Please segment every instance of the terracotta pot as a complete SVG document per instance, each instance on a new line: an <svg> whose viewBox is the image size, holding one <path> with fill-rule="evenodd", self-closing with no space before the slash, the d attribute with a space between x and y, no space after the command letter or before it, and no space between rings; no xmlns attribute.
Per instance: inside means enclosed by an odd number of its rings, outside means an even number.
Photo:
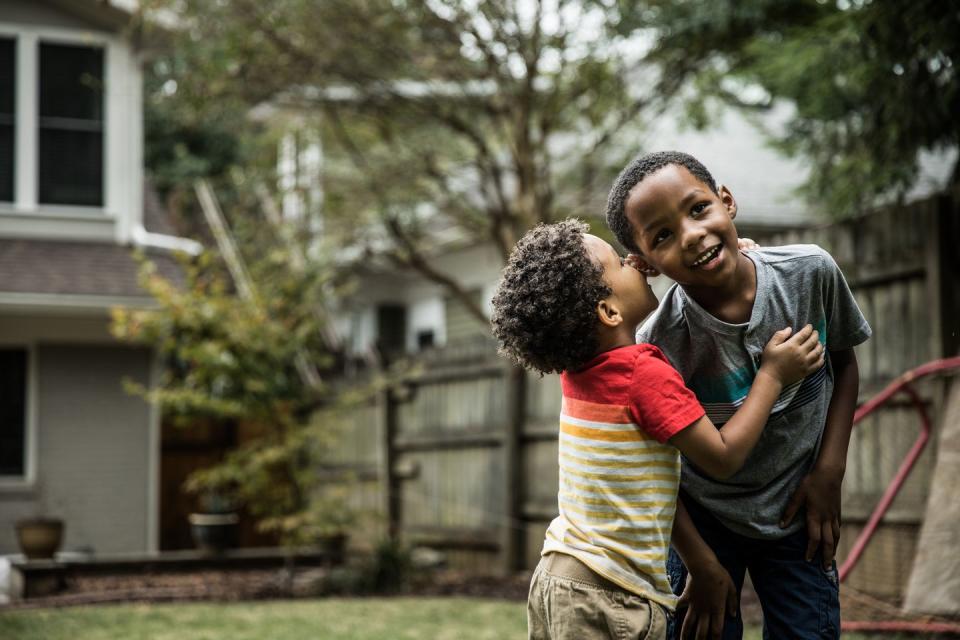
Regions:
<svg viewBox="0 0 960 640"><path fill-rule="evenodd" d="M52 559L62 543L64 524L62 520L53 518L31 518L18 521L15 526L19 545L22 552L28 559Z"/></svg>

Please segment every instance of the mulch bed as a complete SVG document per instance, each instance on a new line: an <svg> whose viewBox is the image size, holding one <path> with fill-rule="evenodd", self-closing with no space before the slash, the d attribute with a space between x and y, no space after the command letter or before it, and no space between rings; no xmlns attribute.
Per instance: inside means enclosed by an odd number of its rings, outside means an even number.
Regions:
<svg viewBox="0 0 960 640"><path fill-rule="evenodd" d="M66 588L56 595L31 598L0 606L0 610L39 608L134 602L236 601L307 597L316 597L324 594L324 581L329 575L329 570L317 567L298 568L292 573L283 569L237 569L77 576L68 578ZM525 601L531 573L526 572L507 577L479 576L452 570L435 570L417 577L410 586L392 595L443 596L457 596Z"/></svg>

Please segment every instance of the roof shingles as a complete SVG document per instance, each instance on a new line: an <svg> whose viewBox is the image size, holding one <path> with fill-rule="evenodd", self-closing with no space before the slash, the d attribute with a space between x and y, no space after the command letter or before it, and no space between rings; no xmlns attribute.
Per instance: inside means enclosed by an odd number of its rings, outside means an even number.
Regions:
<svg viewBox="0 0 960 640"><path fill-rule="evenodd" d="M117 297L143 297L147 293L138 285L138 265L130 248L113 244L27 239L0 239L0 292L17 293L83 295ZM182 269L172 256L163 252L150 252L149 258L155 262L159 273L176 281L182 280Z"/></svg>

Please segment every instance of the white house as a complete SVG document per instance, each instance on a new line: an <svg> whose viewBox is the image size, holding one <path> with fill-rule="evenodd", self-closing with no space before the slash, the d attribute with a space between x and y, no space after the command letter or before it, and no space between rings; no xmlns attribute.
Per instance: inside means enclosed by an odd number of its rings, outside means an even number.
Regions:
<svg viewBox="0 0 960 640"><path fill-rule="evenodd" d="M95 0L3 0L0 9L0 385L0 554L16 552L14 521L27 516L57 516L66 522L64 549L104 553L149 551L158 546L159 415L145 402L124 392L124 378L148 384L158 374L156 359L149 351L120 344L109 335L109 309L116 305L140 305L149 303L137 284L137 266L130 252L135 245L149 250L163 273L176 276L178 269L166 249L195 249L194 244L172 236L157 201L145 197L143 165L142 76L138 51L126 34L131 15L107 2Z"/></svg>

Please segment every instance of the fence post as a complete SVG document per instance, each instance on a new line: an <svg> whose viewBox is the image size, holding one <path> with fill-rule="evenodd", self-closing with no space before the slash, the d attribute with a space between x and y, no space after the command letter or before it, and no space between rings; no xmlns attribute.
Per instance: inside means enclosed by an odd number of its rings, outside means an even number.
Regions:
<svg viewBox="0 0 960 640"><path fill-rule="evenodd" d="M382 446L383 454L382 459L381 482L383 482L385 507L387 518L387 536L392 541L397 541L400 533L401 511L401 499L398 481L395 472L397 453L395 444L398 425L398 403L389 387L380 393L381 413L383 422L382 437Z"/></svg>
<svg viewBox="0 0 960 640"><path fill-rule="evenodd" d="M522 506L521 484L522 464L522 436L526 415L526 373L520 366L510 365L504 372L507 385L507 419L503 443L504 469L503 487L504 505L504 519L501 525L501 549L504 573L509 574L520 568L524 541L524 529L521 510Z"/></svg>
<svg viewBox="0 0 960 640"><path fill-rule="evenodd" d="M960 238L960 191L953 190L935 199L928 232L927 259L927 275L930 286L930 300L935 304L932 322L933 357L937 358L954 356L960 353L960 332L958 328L957 315L960 311L960 259L955 247Z"/></svg>

